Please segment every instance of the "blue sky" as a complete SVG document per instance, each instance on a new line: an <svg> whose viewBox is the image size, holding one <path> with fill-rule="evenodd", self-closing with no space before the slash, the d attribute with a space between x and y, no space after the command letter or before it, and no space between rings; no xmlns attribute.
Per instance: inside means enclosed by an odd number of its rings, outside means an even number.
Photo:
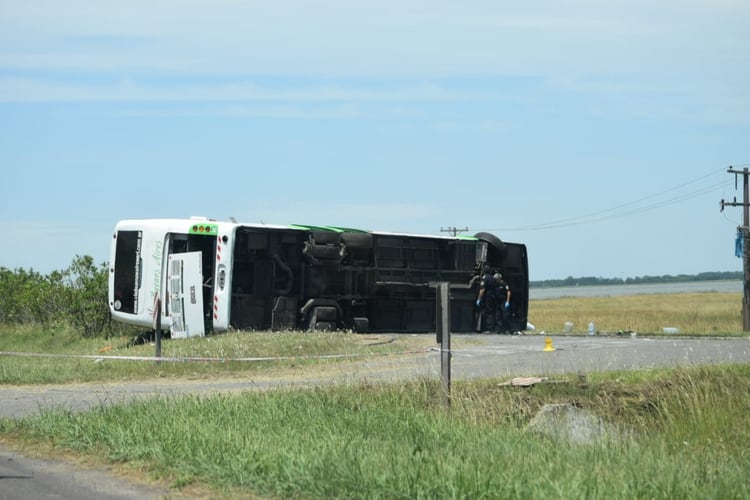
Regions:
<svg viewBox="0 0 750 500"><path fill-rule="evenodd" d="M750 167L750 4L746 0L640 1L316 1L160 0L145 2L0 0L0 235L0 266L48 271L66 268L77 253L107 261L112 226L123 218L204 216L253 222L337 225L377 230L439 234L448 226L494 233L504 240L527 243L533 280L580 276L620 277L742 270L742 261L734 256L734 237L743 213L739 207L719 212L719 199L742 197L726 167Z"/></svg>

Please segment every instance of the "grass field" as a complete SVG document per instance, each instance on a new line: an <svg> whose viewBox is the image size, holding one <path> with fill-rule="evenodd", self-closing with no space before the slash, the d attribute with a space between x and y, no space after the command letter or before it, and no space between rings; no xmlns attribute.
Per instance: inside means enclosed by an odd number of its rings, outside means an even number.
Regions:
<svg viewBox="0 0 750 500"><path fill-rule="evenodd" d="M570 322L574 324L574 332L585 333L589 322L593 321L600 332L613 333L620 331L635 331L640 333L661 334L664 327L676 327L682 334L699 335L742 335L742 295L734 293L711 293L700 293L635 295L629 296L580 298L565 298L531 301L529 307L529 319L536 327L537 331L545 331L549 333L561 332L565 323Z"/></svg>
<svg viewBox="0 0 750 500"><path fill-rule="evenodd" d="M588 374L584 385L574 376L526 388L501 386L497 380L454 382L451 412L440 405L438 382L431 381L245 393L237 395L164 397L125 405L105 405L84 413L50 409L29 418L0 420L0 440L26 451L106 464L135 479L165 482L180 493L219 498L749 498L750 438L750 364L636 372ZM709 293L688 295L544 300L531 303L530 315L538 330L559 333L567 320L581 326L573 331L582 335L589 320L595 320L600 331L660 331L663 326L679 327L683 335L742 335L738 295ZM230 357L277 356L282 361L257 363L161 364L158 376L212 376L221 374L290 370L304 362L324 371L338 360L310 360L305 354L383 354L434 344L434 336L407 337L414 343L385 342L378 336L346 334L262 333L229 334L164 343L164 356ZM154 377L154 361L143 364L3 357L0 372L1 383L40 383L94 380L134 380ZM127 347L127 338L116 341L84 339L67 329L42 329L0 326L0 350L55 353L153 355L153 346ZM567 403L596 415L619 432L593 444L574 444L527 432L525 427L544 404Z"/></svg>

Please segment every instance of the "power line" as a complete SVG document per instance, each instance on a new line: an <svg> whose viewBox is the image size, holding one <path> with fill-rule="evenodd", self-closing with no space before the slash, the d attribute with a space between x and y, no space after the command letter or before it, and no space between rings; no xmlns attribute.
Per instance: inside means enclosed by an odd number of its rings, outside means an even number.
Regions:
<svg viewBox="0 0 750 500"><path fill-rule="evenodd" d="M725 185L725 181L701 187L692 191L646 205L636 206L643 202L681 189L698 182L725 170L722 168L697 178L659 192L608 208L585 214L533 225L501 228L482 229L488 231L528 231L553 229L572 226L589 224L638 214L654 210L723 189ZM633 206L634 208L627 210L622 210Z"/></svg>

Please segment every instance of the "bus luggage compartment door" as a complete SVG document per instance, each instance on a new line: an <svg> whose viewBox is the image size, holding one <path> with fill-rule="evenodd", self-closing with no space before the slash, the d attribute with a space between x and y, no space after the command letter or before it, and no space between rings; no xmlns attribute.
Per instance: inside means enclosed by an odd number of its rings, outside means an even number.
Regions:
<svg viewBox="0 0 750 500"><path fill-rule="evenodd" d="M169 255L169 270L168 289L170 312L172 317L171 328L171 338L185 338L205 335L203 312L202 283L203 281L201 268L202 252L189 252Z"/></svg>

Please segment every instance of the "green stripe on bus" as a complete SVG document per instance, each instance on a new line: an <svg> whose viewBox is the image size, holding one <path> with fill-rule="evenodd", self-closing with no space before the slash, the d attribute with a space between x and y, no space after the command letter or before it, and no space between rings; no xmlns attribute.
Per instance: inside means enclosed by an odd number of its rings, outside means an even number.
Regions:
<svg viewBox="0 0 750 500"><path fill-rule="evenodd" d="M339 232L361 233L363 234L365 233L369 233L369 231L359 229L343 227L331 226L326 226L328 227Z"/></svg>
<svg viewBox="0 0 750 500"><path fill-rule="evenodd" d="M312 230L332 232L341 233L345 232L362 233L368 233L368 231L358 229L342 227L334 226L319 226L309 225L293 224L289 226L296 229Z"/></svg>

